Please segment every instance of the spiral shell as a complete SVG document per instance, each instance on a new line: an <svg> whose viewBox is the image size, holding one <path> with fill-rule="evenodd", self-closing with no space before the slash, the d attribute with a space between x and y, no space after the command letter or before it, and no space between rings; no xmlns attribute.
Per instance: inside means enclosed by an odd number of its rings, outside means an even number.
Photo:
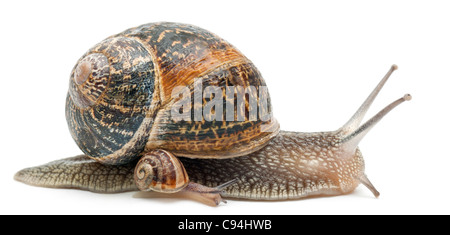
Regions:
<svg viewBox="0 0 450 235"><path fill-rule="evenodd" d="M84 153L90 157L103 163L116 165L128 163L138 159L143 153L156 149L165 149L179 156L195 158L227 158L241 156L255 151L266 145L279 131L279 123L271 116L271 102L267 91L259 88L267 85L254 64L234 47L219 37L203 29L191 25L162 22L142 25L112 36L100 42L83 55L72 71L66 105L66 117L72 137ZM267 106L263 110L270 115L269 119L237 120L235 113L224 111L223 116L232 116L232 120L209 120L207 115L200 120L176 121L171 116L171 111L178 99L172 95L175 87L186 87L193 98L195 90L195 81L199 81L202 87L215 86L225 94L228 87L239 87L243 89L255 87L254 93L246 94L256 100L255 94L267 94ZM223 105L237 103L235 96L223 98ZM196 106L205 107L208 102L208 97L204 96ZM241 106L247 114L250 105L247 100Z"/></svg>
<svg viewBox="0 0 450 235"><path fill-rule="evenodd" d="M136 166L134 176L137 187L142 191L154 191L168 193L178 192L186 186L189 181L189 179L185 169L180 161L173 155L171 153L164 150L153 150L142 157Z"/></svg>

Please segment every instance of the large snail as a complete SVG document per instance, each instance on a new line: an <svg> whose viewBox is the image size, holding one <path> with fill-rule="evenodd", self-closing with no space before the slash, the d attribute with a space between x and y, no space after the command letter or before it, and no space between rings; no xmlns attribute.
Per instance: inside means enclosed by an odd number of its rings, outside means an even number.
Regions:
<svg viewBox="0 0 450 235"><path fill-rule="evenodd" d="M230 44L212 33L191 25L164 22L141 25L105 39L82 56L71 73L69 91L66 103L66 116L72 136L85 155L59 160L40 166L24 169L15 174L15 179L31 185L62 188L75 188L97 192L112 193L137 190L168 193L181 192L191 192L216 204L223 201L222 197L267 200L293 199L321 195L336 195L350 193L361 183L369 188L376 197L379 193L364 174L364 161L357 145L365 135L385 114L404 101L412 98L407 94L389 105L365 123L360 125L367 110L391 74L397 68L394 64L375 89L348 122L336 131L312 133L279 131L279 124L272 115L269 95L262 77L252 62Z"/></svg>

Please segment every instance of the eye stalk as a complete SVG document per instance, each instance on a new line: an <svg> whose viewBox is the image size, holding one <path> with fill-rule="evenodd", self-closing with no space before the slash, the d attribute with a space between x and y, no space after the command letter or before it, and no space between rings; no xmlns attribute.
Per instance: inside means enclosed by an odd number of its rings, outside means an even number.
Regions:
<svg viewBox="0 0 450 235"><path fill-rule="evenodd" d="M88 55L81 59L75 67L72 74L70 84L69 92L72 99L77 106L81 108L87 108L95 104L105 90L107 86L109 78L110 71L108 59L106 56L100 53L94 53Z"/></svg>

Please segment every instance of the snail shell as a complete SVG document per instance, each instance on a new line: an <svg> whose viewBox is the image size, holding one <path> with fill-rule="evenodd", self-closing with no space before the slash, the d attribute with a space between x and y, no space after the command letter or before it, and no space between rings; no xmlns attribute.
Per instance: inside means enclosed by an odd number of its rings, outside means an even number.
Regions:
<svg viewBox="0 0 450 235"><path fill-rule="evenodd" d="M72 137L85 154L103 163L116 165L130 162L140 157L143 153L156 149L165 149L177 155L195 158L227 158L241 156L259 150L279 132L279 124L271 115L270 97L267 93L267 112L271 117L267 119L254 119L237 120L237 114L223 112L223 116L234 116L233 121L223 120L205 121L206 117L196 120L192 111L190 120L176 121L169 115L178 98L171 95L175 87L186 87L193 98L197 79L202 87L213 86L219 87L225 95L226 87L257 88L250 96L260 93L260 87L265 87L265 81L253 63L234 47L219 37L205 30L191 25L164 22L147 24L131 29L110 37L97 44L81 57L71 74L69 90L66 102L66 117ZM227 102L236 103L234 95L223 100L224 107ZM247 99L244 105L247 114L249 105ZM208 101L208 97L203 97L203 107Z"/></svg>
<svg viewBox="0 0 450 235"><path fill-rule="evenodd" d="M137 187L142 191L153 191L169 193L177 192L186 187L189 180L189 178L183 165L178 158L177 158L169 152L164 150L154 150L144 155L139 161L135 169L134 177Z"/></svg>

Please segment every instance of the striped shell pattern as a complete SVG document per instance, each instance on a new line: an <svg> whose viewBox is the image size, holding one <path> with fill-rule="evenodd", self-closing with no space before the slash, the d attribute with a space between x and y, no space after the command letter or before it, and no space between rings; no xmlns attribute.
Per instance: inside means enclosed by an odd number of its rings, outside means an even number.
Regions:
<svg viewBox="0 0 450 235"><path fill-rule="evenodd" d="M279 125L273 117L268 120L221 120L205 121L205 117L200 120L194 120L194 111L190 120L175 121L171 116L172 108L178 99L172 95L173 89L180 86L185 87L193 94L195 90L195 81L200 81L202 87L215 86L221 88L224 95L227 87L254 87L258 89L266 85L261 75L253 63L234 47L219 37L201 28L184 24L162 22L142 25L107 38L93 47L81 57L71 73L70 84L66 102L66 117L72 137L86 155L103 163L117 165L135 161L147 152L157 149L164 149L176 155L194 158L227 158L241 156L255 151L261 148L279 132ZM235 96L223 99L224 105L230 100L233 105ZM209 102L208 97L202 97L202 107ZM267 98L268 112L271 113L270 98ZM244 105L247 110L249 105L246 99Z"/></svg>
<svg viewBox="0 0 450 235"><path fill-rule="evenodd" d="M135 168L134 179L138 188L142 191L153 191L169 193L177 192L186 187L189 180L189 178L183 165L178 158L174 157L170 152L158 149L159 150L154 150L147 153L140 159Z"/></svg>

